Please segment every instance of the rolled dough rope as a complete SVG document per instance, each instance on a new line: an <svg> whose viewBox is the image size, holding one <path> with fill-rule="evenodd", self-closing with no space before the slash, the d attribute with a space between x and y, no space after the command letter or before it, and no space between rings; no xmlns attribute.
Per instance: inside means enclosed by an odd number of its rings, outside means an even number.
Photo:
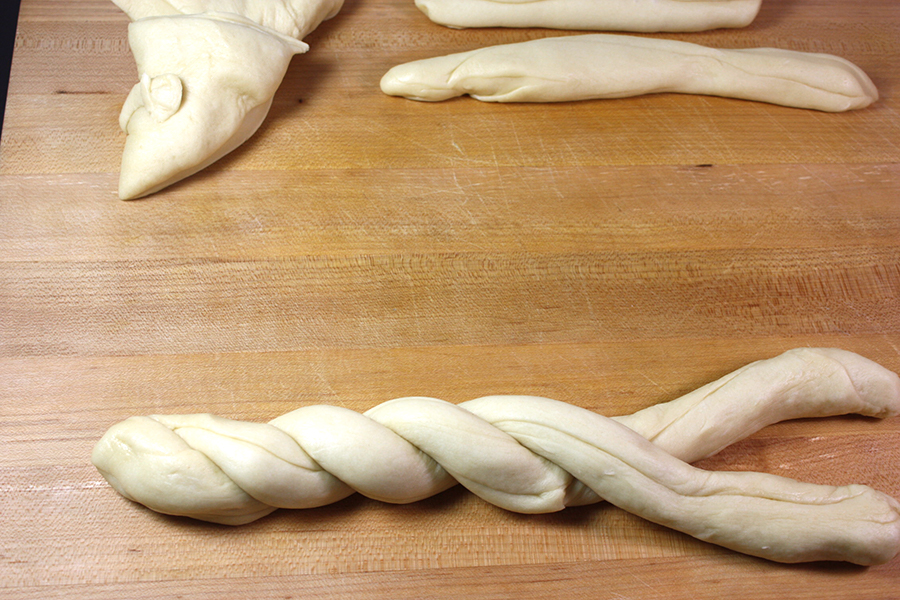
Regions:
<svg viewBox="0 0 900 600"><path fill-rule="evenodd" d="M877 89L862 69L844 59L830 55L768 48L716 49L681 41L606 34L587 34L537 39L409 62L390 69L380 81L383 93L424 101L439 101L467 94L479 100L493 102L550 102L618 98L666 92L721 96L831 112L837 112L863 108L878 99Z"/></svg>
<svg viewBox="0 0 900 600"><path fill-rule="evenodd" d="M709 456L769 425L786 420L856 414L878 418L894 417L900 414L900 378L871 360L854 353L835 348L796 348L770 359L756 361L675 400L651 406L633 414L613 418L685 462L693 462Z"/></svg>
<svg viewBox="0 0 900 600"><path fill-rule="evenodd" d="M760 473L712 473L695 469L639 435L646 434L684 456L699 456L782 418L816 417L853 412L882 417L900 413L900 377L853 353L829 349L799 349L748 366L677 400L620 419L636 429L580 408L547 399L519 396L491 396L456 405L430 398L401 398L376 406L364 414L334 406L308 406L263 424L234 421L210 415L134 417L113 426L96 445L91 459L112 486L125 496L159 512L236 525L253 521L277 509L321 506L357 492L385 502L410 503L440 492L458 482L482 498L508 510L529 513L549 512L602 498L650 520L734 550L779 561L836 560L873 564L890 560L900 548L900 504L866 486L818 486ZM710 435L709 413L741 423ZM745 405L759 382L758 401Z"/></svg>
<svg viewBox="0 0 900 600"><path fill-rule="evenodd" d="M648 32L690 32L721 28L745 27L754 20L760 8L761 0L448 0L416 0L416 6L436 23L455 28L488 27L536 27L560 29Z"/></svg>

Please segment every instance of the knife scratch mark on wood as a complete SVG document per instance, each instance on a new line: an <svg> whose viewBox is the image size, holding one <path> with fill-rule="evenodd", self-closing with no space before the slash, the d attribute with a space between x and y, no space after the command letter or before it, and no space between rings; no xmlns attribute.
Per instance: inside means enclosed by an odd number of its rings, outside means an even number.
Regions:
<svg viewBox="0 0 900 600"><path fill-rule="evenodd" d="M898 356L900 356L900 348L889 339L889 338L885 337L885 340Z"/></svg>
<svg viewBox="0 0 900 600"><path fill-rule="evenodd" d="M656 387L662 389L663 385L662 387L657 381L653 379L643 371L640 371L639 374L640 375Z"/></svg>
<svg viewBox="0 0 900 600"><path fill-rule="evenodd" d="M826 187L828 191L835 192L837 190L831 182L827 179L818 174L811 169L809 165L801 165L801 168L809 174L808 176L804 177L800 177L801 180L809 179L813 179L818 182L822 184Z"/></svg>

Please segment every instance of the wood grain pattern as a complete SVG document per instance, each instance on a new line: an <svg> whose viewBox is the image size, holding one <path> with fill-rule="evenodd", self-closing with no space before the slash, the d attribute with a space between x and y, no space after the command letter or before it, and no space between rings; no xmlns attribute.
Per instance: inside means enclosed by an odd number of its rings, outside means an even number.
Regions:
<svg viewBox="0 0 900 600"><path fill-rule="evenodd" d="M340 14L309 36L310 52L294 59L265 124L247 144L205 171L143 201L120 202L115 193L123 138L117 124L119 108L137 77L125 36L127 18L107 0L23 0L0 150L0 593L10 598L643 598L896 598L900 560L869 569L827 564L782 566L713 547L601 504L538 517L507 514L458 489L410 506L389 506L356 496L320 510L281 511L247 527L227 528L158 516L115 495L89 463L90 449L107 427L133 414L204 412L262 422L302 405L328 402L361 411L399 395L429 395L457 402L492 393L537 393L615 416L679 396L742 365L796 346L841 346L900 371L900 105L900 16L893 0L766 1L756 22L746 29L665 36L720 47L770 46L838 54L860 65L880 88L881 101L855 113L827 114L719 98L671 95L541 106L483 104L467 98L429 105L383 96L377 82L389 67L408 60L563 32L493 29L457 31L434 26L407 0L349 0ZM777 424L699 464L704 468L766 471L820 483L866 483L900 499L900 421L845 417Z"/></svg>

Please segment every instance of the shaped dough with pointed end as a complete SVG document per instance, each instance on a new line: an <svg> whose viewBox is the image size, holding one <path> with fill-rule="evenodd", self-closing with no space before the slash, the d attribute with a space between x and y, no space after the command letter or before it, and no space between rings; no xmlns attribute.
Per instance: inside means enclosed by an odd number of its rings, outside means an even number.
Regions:
<svg viewBox="0 0 900 600"><path fill-rule="evenodd" d="M455 28L488 27L536 27L558 29L651 32L690 32L721 28L735 28L747 26L754 20L760 8L761 0L416 0L416 6L430 19L439 24Z"/></svg>
<svg viewBox="0 0 900 600"><path fill-rule="evenodd" d="M113 0L133 21L149 17L212 12L237 14L258 24L287 36L302 40L322 22L335 16L341 8L343 0Z"/></svg>
<svg viewBox="0 0 900 600"><path fill-rule="evenodd" d="M140 81L128 95L120 115L120 126L126 134L119 183L119 196L123 199L133 199L153 193L204 168L245 142L263 122L292 57L307 50L306 44L235 15L206 13L202 15L184 15L144 18L129 24L129 42L137 64Z"/></svg>
<svg viewBox="0 0 900 600"><path fill-rule="evenodd" d="M387 94L425 101L439 101L466 94L485 102L552 102L625 97L665 92L722 96L832 112L864 108L879 98L875 86L861 69L848 61L835 56L767 48L739 49L714 49L682 41L605 34L587 34L537 39L525 42L490 47L402 64L390 69L381 80L381 90Z"/></svg>
<svg viewBox="0 0 900 600"><path fill-rule="evenodd" d="M797 349L770 360L754 363L679 399L614 420L551 399L523 396L490 396L456 405L432 398L400 398L378 405L361 415L338 407L312 406L298 409L266 424L247 423L206 415L136 416L111 427L94 448L91 460L112 486L124 496L160 512L234 525L253 521L278 508L311 507L331 503L356 491L386 502L412 502L440 492L458 482L478 496L505 509L526 513L550 512L603 499L644 518L734 550L782 562L841 560L862 564L886 563L900 551L900 503L864 485L833 486L813 485L763 473L702 472L677 458L703 455L781 419L855 413L883 417L900 414L900 377L859 355L832 349ZM721 433L710 433L721 419Z"/></svg>

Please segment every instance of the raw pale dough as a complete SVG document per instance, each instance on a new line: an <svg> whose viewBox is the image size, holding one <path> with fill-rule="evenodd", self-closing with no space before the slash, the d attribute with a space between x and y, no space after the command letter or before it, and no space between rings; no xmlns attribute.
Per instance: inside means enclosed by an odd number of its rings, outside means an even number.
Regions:
<svg viewBox="0 0 900 600"><path fill-rule="evenodd" d="M300 39L339 11L344 0L114 0L133 21L129 26L129 42L137 64L139 81L127 97L120 115L120 127L127 134L120 173L119 196L124 200L149 195L205 168L246 141L263 122L292 57L309 49Z"/></svg>
<svg viewBox="0 0 900 600"><path fill-rule="evenodd" d="M769 425L786 420L856 414L885 419L900 414L900 378L864 357L840 349L820 348L798 348L769 359L754 362L673 401L654 405L630 415L613 418L680 459L690 463L713 455L728 446Z"/></svg>
<svg viewBox="0 0 900 600"><path fill-rule="evenodd" d="M153 193L206 167L246 141L261 126L293 55L307 50L305 43L263 28L248 20L233 15L206 13L202 15L184 15L144 18L129 24L129 41L141 77L125 101L120 117L120 125L126 135L120 174L119 194L122 199L132 199Z"/></svg>
<svg viewBox="0 0 900 600"><path fill-rule="evenodd" d="M416 6L436 23L454 28L485 27L538 27L560 29L648 32L685 32L724 28L744 27L752 23L759 10L762 0L416 0Z"/></svg>
<svg viewBox="0 0 900 600"><path fill-rule="evenodd" d="M754 363L677 400L613 420L577 407L541 397L491 396L456 405L430 398L400 398L377 406L363 414L333 406L305 406L265 424L234 421L210 415L133 417L113 426L97 444L91 457L96 467L120 494L160 512L234 525L250 522L278 509L323 506L356 492L387 502L413 502L444 490L458 482L489 502L516 512L543 513L603 499L652 521L741 552L783 562L842 560L865 565L889 561L900 549L900 503L864 485L820 486L760 473L702 472L676 457L701 457L779 420L856 412L878 418L900 414L900 377L859 355L834 349L796 349L770 360Z"/></svg>
<svg viewBox="0 0 900 600"><path fill-rule="evenodd" d="M680 41L605 34L588 34L539 39L415 61L394 67L381 79L381 88L386 94L426 101L438 101L466 94L483 101L504 102L553 102L605 98L618 98L661 92L670 92L722 96L832 112L864 108L879 98L875 86L862 70L848 61L835 56L767 48L720 50Z"/></svg>
<svg viewBox="0 0 900 600"><path fill-rule="evenodd" d="M113 0L133 21L148 17L165 16L181 14L199 14L209 12L236 14L252 21L263 27L276 31L286 36L301 40L322 22L335 16L342 6L343 0L140 0Z"/></svg>

